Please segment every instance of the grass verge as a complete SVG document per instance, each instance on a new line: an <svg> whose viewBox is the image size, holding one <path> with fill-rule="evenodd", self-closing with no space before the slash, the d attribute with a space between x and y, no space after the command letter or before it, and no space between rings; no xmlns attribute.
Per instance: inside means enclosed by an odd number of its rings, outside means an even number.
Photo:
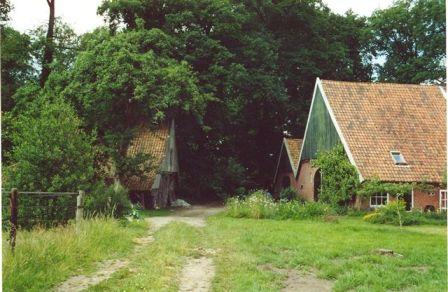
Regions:
<svg viewBox="0 0 448 292"><path fill-rule="evenodd" d="M146 223L142 221L128 223L110 219L93 219L82 222L77 231L73 224L63 227L44 229L37 228L31 231L18 231L16 250L12 253L6 240L7 234L3 233L3 291L46 291L73 275L92 271L97 261L125 256L133 249L133 238L147 233Z"/></svg>

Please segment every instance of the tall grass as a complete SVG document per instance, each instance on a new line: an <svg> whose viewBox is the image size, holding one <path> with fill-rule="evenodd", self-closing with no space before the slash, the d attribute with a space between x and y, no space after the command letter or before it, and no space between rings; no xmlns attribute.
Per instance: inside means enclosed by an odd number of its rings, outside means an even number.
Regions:
<svg viewBox="0 0 448 292"><path fill-rule="evenodd" d="M305 203L297 201L283 201L275 202L267 192L258 189L246 198L240 198L236 197L228 200L226 206L226 216L237 218L272 219L277 219L281 220L292 219L306 219L330 215L335 213L331 206L327 204L312 202Z"/></svg>
<svg viewBox="0 0 448 292"><path fill-rule="evenodd" d="M125 223L110 218L92 218L83 222L77 226L70 224L66 226L49 229L37 228L30 231L19 230L17 237L17 245L13 255L6 240L7 234L3 233L3 291L46 291L73 275L90 271L94 268L95 262L106 259L124 256L131 251L133 246L132 239L146 233L146 222L135 222Z"/></svg>

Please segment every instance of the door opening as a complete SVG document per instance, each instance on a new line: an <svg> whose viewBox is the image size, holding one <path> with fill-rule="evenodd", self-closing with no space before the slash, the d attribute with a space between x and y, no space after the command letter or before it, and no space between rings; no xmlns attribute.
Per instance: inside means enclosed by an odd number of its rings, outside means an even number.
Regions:
<svg viewBox="0 0 448 292"><path fill-rule="evenodd" d="M314 179L314 192L313 197L316 202L319 200L319 193L321 190L321 183L322 177L320 169L319 169L315 172Z"/></svg>

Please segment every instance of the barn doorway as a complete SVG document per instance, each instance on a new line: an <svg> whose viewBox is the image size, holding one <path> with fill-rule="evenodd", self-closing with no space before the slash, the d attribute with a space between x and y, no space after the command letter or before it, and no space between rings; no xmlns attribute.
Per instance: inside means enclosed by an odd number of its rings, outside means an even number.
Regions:
<svg viewBox="0 0 448 292"><path fill-rule="evenodd" d="M290 187L291 186L291 182L289 176L284 176L282 180L282 189L285 189Z"/></svg>
<svg viewBox="0 0 448 292"><path fill-rule="evenodd" d="M314 179L314 189L313 198L316 203L319 199L319 193L321 189L321 183L322 177L320 169L319 169L315 172Z"/></svg>

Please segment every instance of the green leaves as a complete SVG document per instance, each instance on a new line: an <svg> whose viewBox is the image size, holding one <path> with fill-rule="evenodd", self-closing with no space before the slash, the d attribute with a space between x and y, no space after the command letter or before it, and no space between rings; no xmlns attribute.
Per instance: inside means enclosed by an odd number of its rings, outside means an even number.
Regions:
<svg viewBox="0 0 448 292"><path fill-rule="evenodd" d="M92 146L94 139L83 132L80 128L81 123L71 106L59 99L51 101L41 96L36 99L28 109L15 116L9 115L8 119L12 119L9 124L8 134L12 144L12 149L8 158L11 164L5 167L4 185L8 188L16 187L21 190L41 191L74 191L84 188L90 183L93 176L93 162L95 150Z"/></svg>
<svg viewBox="0 0 448 292"><path fill-rule="evenodd" d="M445 71L445 46L446 38L445 1L439 0L399 0L393 6L387 9L378 11L369 19L374 38L373 46L378 55L384 57L385 63L378 66L379 80L383 81L405 83L419 83L423 82L436 83L442 83L446 82Z"/></svg>
<svg viewBox="0 0 448 292"><path fill-rule="evenodd" d="M339 144L331 150L327 152L319 152L317 158L312 161L312 165L320 170L322 174L322 181L321 188L319 191L319 200L336 205L345 203L353 197L359 185L359 181L358 174L354 166L350 162L345 153L343 146Z"/></svg>

